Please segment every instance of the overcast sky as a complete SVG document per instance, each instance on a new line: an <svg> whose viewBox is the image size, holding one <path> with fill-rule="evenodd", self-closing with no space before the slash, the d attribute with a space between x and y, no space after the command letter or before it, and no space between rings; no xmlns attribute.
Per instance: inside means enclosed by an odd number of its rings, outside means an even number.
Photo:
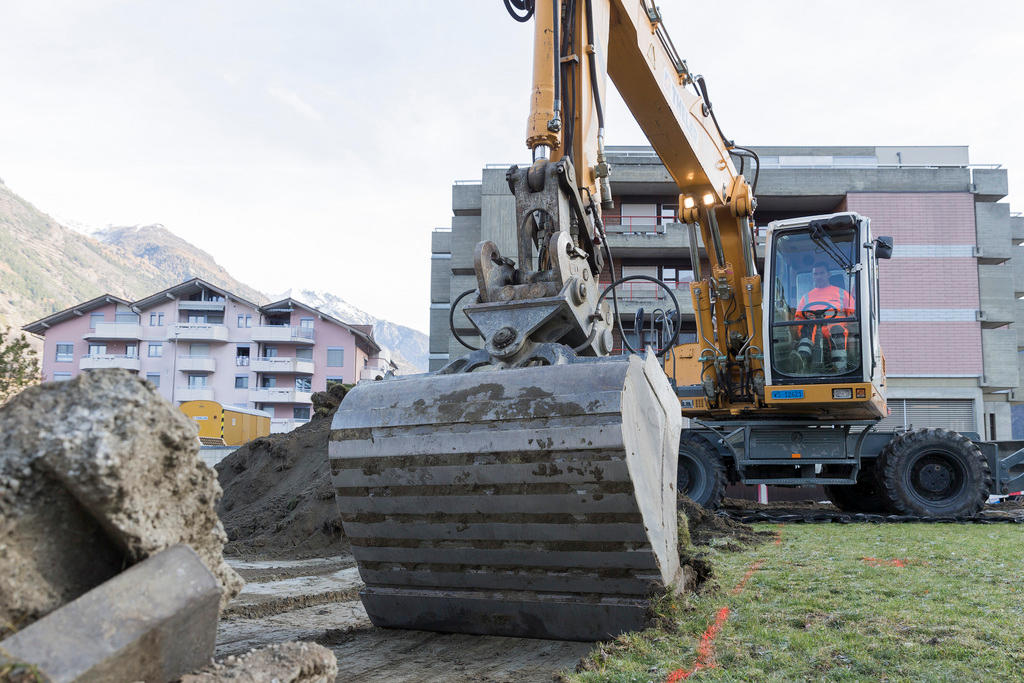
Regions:
<svg viewBox="0 0 1024 683"><path fill-rule="evenodd" d="M529 93L531 27L511 21L499 0L268 1L162 0L2 0L0 15L0 179L47 214L93 226L159 223L210 253L236 277L270 294L294 287L328 290L375 315L427 331L430 231L450 224L452 180L479 178L484 163L525 161L524 135ZM706 75L724 133L745 145L970 145L972 163L1001 163L1010 170L1011 210L1024 210L1024 4L1018 0L959 2L912 0L702 2L661 0L667 28L693 71ZM608 144L647 143L615 95L608 118Z"/></svg>

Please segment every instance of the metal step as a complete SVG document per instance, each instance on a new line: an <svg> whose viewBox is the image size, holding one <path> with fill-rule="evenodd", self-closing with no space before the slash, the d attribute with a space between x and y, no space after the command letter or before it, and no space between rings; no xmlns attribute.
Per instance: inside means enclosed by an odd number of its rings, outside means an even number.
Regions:
<svg viewBox="0 0 1024 683"><path fill-rule="evenodd" d="M426 375L358 385L345 398L333 420L329 452L338 508L365 586L360 597L375 626L575 640L599 640L644 627L650 618L650 598L682 586L676 539L676 468L681 418L677 399L656 359L629 356L542 367L447 375Z"/></svg>
<svg viewBox="0 0 1024 683"><path fill-rule="evenodd" d="M1024 490L1024 448L1023 448L1002 459L999 463L1000 474L999 479L1001 483L1002 493L1013 493Z"/></svg>

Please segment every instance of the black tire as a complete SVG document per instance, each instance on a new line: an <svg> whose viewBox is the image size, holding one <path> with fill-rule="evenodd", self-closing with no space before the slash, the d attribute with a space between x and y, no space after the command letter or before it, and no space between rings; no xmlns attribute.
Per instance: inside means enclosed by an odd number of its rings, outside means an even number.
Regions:
<svg viewBox="0 0 1024 683"><path fill-rule="evenodd" d="M873 514L891 512L890 508L879 479L876 464L873 460L864 460L856 483L851 485L825 485L824 489L830 500L836 507L845 512L856 513L869 513Z"/></svg>
<svg viewBox="0 0 1024 683"><path fill-rule="evenodd" d="M920 429L904 433L892 439L879 455L880 479L886 499L893 510L899 513L932 517L971 517L984 506L993 487L993 480L988 463L978 447L966 437L956 432L943 429Z"/></svg>
<svg viewBox="0 0 1024 683"><path fill-rule="evenodd" d="M724 496L726 483L725 466L721 455L715 446L705 437L697 432L684 430L680 438L679 457L677 472L677 491L705 508L712 509L719 507Z"/></svg>

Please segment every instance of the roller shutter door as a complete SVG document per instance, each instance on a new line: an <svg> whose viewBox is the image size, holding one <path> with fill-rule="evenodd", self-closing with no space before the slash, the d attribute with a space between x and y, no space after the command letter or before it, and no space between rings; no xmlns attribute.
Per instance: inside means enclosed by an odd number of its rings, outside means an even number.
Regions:
<svg viewBox="0 0 1024 683"><path fill-rule="evenodd" d="M879 423L877 431L892 431L905 428L943 428L961 432L978 432L974 410L974 401L967 399L889 399L888 404L890 415Z"/></svg>

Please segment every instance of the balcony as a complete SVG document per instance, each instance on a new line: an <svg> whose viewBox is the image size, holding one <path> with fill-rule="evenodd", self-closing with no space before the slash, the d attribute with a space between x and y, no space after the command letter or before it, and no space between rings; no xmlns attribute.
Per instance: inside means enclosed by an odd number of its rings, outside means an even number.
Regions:
<svg viewBox="0 0 1024 683"><path fill-rule="evenodd" d="M307 404L311 403L312 392L297 391L293 388L264 387L264 388L249 389L248 398L249 402L262 403L294 403Z"/></svg>
<svg viewBox="0 0 1024 683"><path fill-rule="evenodd" d="M183 311L225 311L225 301L201 301L179 300L178 305L178 310Z"/></svg>
<svg viewBox="0 0 1024 683"><path fill-rule="evenodd" d="M177 359L177 370L189 372L215 372L216 363L214 359L207 356L179 356Z"/></svg>
<svg viewBox="0 0 1024 683"><path fill-rule="evenodd" d="M272 418L271 421L271 432L272 434L289 432L296 428L309 422L309 419Z"/></svg>
<svg viewBox="0 0 1024 683"><path fill-rule="evenodd" d="M175 387L173 400L180 401L204 400L211 401L214 399L214 389L205 387Z"/></svg>
<svg viewBox="0 0 1024 683"><path fill-rule="evenodd" d="M648 314L655 309L662 309L669 312L674 310L674 306L665 289L650 281L634 280L619 285L616 289L618 304L620 315L634 315L639 308L644 308ZM690 282L669 282L665 284L671 289L679 304L680 310L684 318L693 317L693 306L690 291ZM611 292L605 299L611 308L613 303ZM602 291L607 286L608 282L602 282L599 287Z"/></svg>
<svg viewBox="0 0 1024 683"><path fill-rule="evenodd" d="M305 326L267 325L252 328L252 341L257 342L300 343L312 343L316 340L314 328Z"/></svg>
<svg viewBox="0 0 1024 683"><path fill-rule="evenodd" d="M301 374L313 374L314 370L314 362L309 359L303 359L291 357L261 357L254 359L251 363L251 369L256 372L286 374L290 373Z"/></svg>
<svg viewBox="0 0 1024 683"><path fill-rule="evenodd" d="M228 327L222 324L204 323L176 323L168 327L167 339L173 341L207 341L226 342L228 338Z"/></svg>
<svg viewBox="0 0 1024 683"><path fill-rule="evenodd" d="M140 370L140 358L136 355L100 354L82 356L78 367L82 370L86 370L112 368L119 368L137 372Z"/></svg>
<svg viewBox="0 0 1024 683"><path fill-rule="evenodd" d="M94 329L83 335L83 339L90 340L140 340L142 337L142 328L140 324L136 323L97 322Z"/></svg>

